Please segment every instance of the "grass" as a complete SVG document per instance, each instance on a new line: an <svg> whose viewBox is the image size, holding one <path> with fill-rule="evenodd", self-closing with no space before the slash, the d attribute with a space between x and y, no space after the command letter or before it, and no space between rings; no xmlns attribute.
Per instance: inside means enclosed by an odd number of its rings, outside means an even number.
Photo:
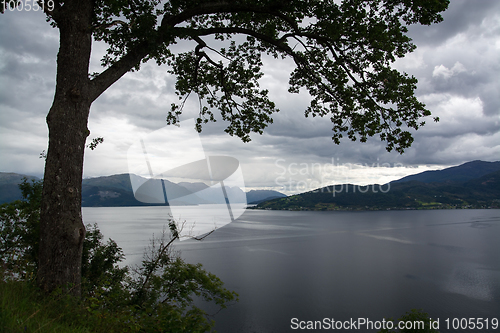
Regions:
<svg viewBox="0 0 500 333"><path fill-rule="evenodd" d="M56 332L60 333L71 332L97 332L91 327L81 327L78 319L76 325L69 320L77 316L81 309L76 309L70 300L58 300L57 297L42 297L33 285L27 282L17 281L10 281L6 282L2 281L0 284L0 332L7 332L11 333L24 332Z"/></svg>
<svg viewBox="0 0 500 333"><path fill-rule="evenodd" d="M126 332L137 331L138 327L132 328L119 318L120 314L91 310L81 302L69 296L59 295L45 296L31 283L24 281L0 281L0 333L15 333L19 332L42 333L99 333Z"/></svg>

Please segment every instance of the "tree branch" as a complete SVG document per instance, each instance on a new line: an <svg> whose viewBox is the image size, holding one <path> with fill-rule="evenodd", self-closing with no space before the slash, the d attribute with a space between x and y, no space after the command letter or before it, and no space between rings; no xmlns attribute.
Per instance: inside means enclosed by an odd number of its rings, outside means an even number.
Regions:
<svg viewBox="0 0 500 333"><path fill-rule="evenodd" d="M232 13L243 12L266 13L280 18L289 23L294 29L298 29L296 22L278 11L279 8L284 7L284 3L280 2L271 7L257 7L237 5L232 2L219 1L205 4L191 8L177 15L166 15L164 16L158 29L159 35L156 45L160 45L179 36L171 33L175 26L196 16L220 13ZM94 101L97 98L116 81L133 68L152 51L148 42L142 42L128 52L119 60L92 80L91 81L91 88L90 101ZM254 32L254 36L258 38L263 38L269 42L273 41L270 37ZM252 30L243 29L248 33ZM196 36L201 36L201 33Z"/></svg>
<svg viewBox="0 0 500 333"><path fill-rule="evenodd" d="M294 20L279 12L279 9L285 8L287 2L276 1L273 6L265 7L260 7L235 4L234 2L226 1L213 1L215 2L203 3L198 6L189 9L177 15L171 16L164 16L161 23L160 29L167 29L186 21L196 16L220 13L234 13L243 12L264 13L279 17L286 21L294 27L296 26L296 22Z"/></svg>
<svg viewBox="0 0 500 333"><path fill-rule="evenodd" d="M142 42L130 51L119 60L93 79L91 80L90 95L90 102L92 102L96 99L108 88L115 82L137 65L142 59L150 53L147 42Z"/></svg>

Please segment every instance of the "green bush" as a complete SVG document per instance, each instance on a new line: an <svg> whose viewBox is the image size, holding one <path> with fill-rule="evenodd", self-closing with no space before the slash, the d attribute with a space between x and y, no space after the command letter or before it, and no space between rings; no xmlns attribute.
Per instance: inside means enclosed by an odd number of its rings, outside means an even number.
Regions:
<svg viewBox="0 0 500 333"><path fill-rule="evenodd" d="M31 184L26 178L19 186L22 192L24 200L18 200L8 204L0 204L0 270L3 271L3 275L9 275L13 278L32 278L37 270L38 256L39 228L39 215L42 186L42 182L32 180Z"/></svg>
<svg viewBox="0 0 500 333"><path fill-rule="evenodd" d="M35 285L39 229L39 213L42 182L29 182L25 179L20 186L24 199L0 206L0 290L1 294L0 313L0 332L107 332L204 332L213 330L214 323L204 311L194 305L194 297L218 305L221 309L237 299L237 294L224 288L223 283L219 278L203 269L201 264L194 265L185 262L172 249L172 244L179 236L176 223L172 220L158 239L154 237L140 265L131 268L118 266L124 258L123 250L112 240L103 241L103 236L96 225L88 225L82 254L82 299L76 299L59 291L49 295L42 294Z"/></svg>

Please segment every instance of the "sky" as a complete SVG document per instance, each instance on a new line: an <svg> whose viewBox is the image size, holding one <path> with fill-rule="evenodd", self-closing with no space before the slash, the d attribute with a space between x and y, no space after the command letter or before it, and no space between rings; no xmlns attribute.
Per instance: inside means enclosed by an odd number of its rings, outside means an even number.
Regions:
<svg viewBox="0 0 500 333"><path fill-rule="evenodd" d="M333 184L383 184L406 175L458 165L473 160L500 161L500 0L452 0L442 22L431 26L410 26L409 34L418 48L414 52L395 62L394 67L419 79L417 96L440 121L435 124L430 117L425 126L413 133L415 143L402 154L385 151L385 146L376 136L363 143L344 140L338 146L331 141L331 124L328 118L305 118L304 113L309 101L307 95L287 93L288 77L293 65L291 61L264 58L264 75L260 86L269 89L270 97L281 111L273 116L274 121L262 135L252 134L250 144L223 133L224 124L218 122L205 127L199 137L206 155L232 156L239 161L247 189L273 189L288 194L302 192ZM58 48L58 30L50 27L42 13L22 11L0 14L0 172L14 172L42 177L44 162L39 153L47 149L48 133L45 118L52 102L55 87L56 59ZM177 101L174 91L174 78L168 75L165 67L149 61L138 72L128 73L93 103L89 120L90 138L103 137L105 141L94 150L86 149L84 178L129 173L128 149L145 137L166 126L166 117L170 104ZM104 45L94 42L90 73L101 71L99 61L105 49ZM163 150L189 151L186 140L174 140L164 143ZM197 115L198 107L194 101L188 101L180 120L187 120Z"/></svg>

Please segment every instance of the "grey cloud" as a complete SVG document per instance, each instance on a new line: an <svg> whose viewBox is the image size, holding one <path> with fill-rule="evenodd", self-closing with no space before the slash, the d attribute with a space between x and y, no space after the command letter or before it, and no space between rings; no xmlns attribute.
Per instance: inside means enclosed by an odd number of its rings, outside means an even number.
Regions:
<svg viewBox="0 0 500 333"><path fill-rule="evenodd" d="M478 26L483 22L484 18L492 13L500 13L500 3L496 0L483 0L479 1L461 0L452 0L448 9L442 15L444 19L443 22L429 26L413 25L409 27L409 35L417 46L423 46L427 45L434 46L438 45L455 36L460 33L463 33Z"/></svg>
<svg viewBox="0 0 500 333"><path fill-rule="evenodd" d="M405 70L419 79L417 95L441 121L435 125L429 117L426 126L414 133L415 142L403 155L386 152L384 143L377 137L369 138L368 143L352 142L346 138L337 146L331 140L331 124L329 118L304 118L304 112L310 99L303 93L296 95L287 93L288 77L292 64L286 61L274 61L264 57L265 73L262 84L282 112L273 115L274 123L267 128L264 135L252 134L252 142L244 145L239 138L229 136L223 132L227 124L221 121L205 126L201 136L207 152L218 155L234 156L242 163L245 179L255 186L270 186L274 184L277 159L300 163L356 163L371 165L377 163L399 163L406 166L423 165L456 165L473 159L494 160L500 156L499 116L500 106L498 49L495 45L500 35L498 20L500 9L500 1L483 1L452 0L448 11L444 13L445 22L427 27L410 26L410 33L417 46L418 63L407 63ZM38 158L40 151L46 148L47 136L45 117L53 99L58 41L57 30L49 27L42 13L24 13L14 16L7 13L0 19L0 71L2 88L0 92L0 171L34 172L43 168L43 161ZM172 102L178 101L174 93L175 78L166 73L168 68L149 62L138 73L128 73L107 91L93 104L89 124L93 136L104 136L105 142L97 151L87 155L85 173L98 176L105 165L107 174L117 170L123 172L123 156L114 156L112 150L105 147L107 137L118 137L116 146L125 152L132 133L105 127L107 119L119 119L131 125L132 130L152 131L165 126L165 118ZM198 105L196 98L188 102L180 120L197 116ZM95 44L91 71L100 71L99 58L105 48L100 44ZM192 50L192 43L182 42L174 47L184 50ZM464 65L456 67L457 62Z"/></svg>
<svg viewBox="0 0 500 333"><path fill-rule="evenodd" d="M27 11L19 12L6 12L0 21L0 39L2 42L2 48L7 51L20 55L34 56L38 59L50 59L54 60L54 48L57 53L58 45L58 30L51 28L45 21L45 15L41 12L31 12Z"/></svg>
<svg viewBox="0 0 500 333"><path fill-rule="evenodd" d="M498 85L492 84L483 86L481 90L478 94L484 104L483 112L486 116L490 116L497 117L496 122L497 120L497 132L500 126L498 123L500 121L499 117L500 111L500 82Z"/></svg>

